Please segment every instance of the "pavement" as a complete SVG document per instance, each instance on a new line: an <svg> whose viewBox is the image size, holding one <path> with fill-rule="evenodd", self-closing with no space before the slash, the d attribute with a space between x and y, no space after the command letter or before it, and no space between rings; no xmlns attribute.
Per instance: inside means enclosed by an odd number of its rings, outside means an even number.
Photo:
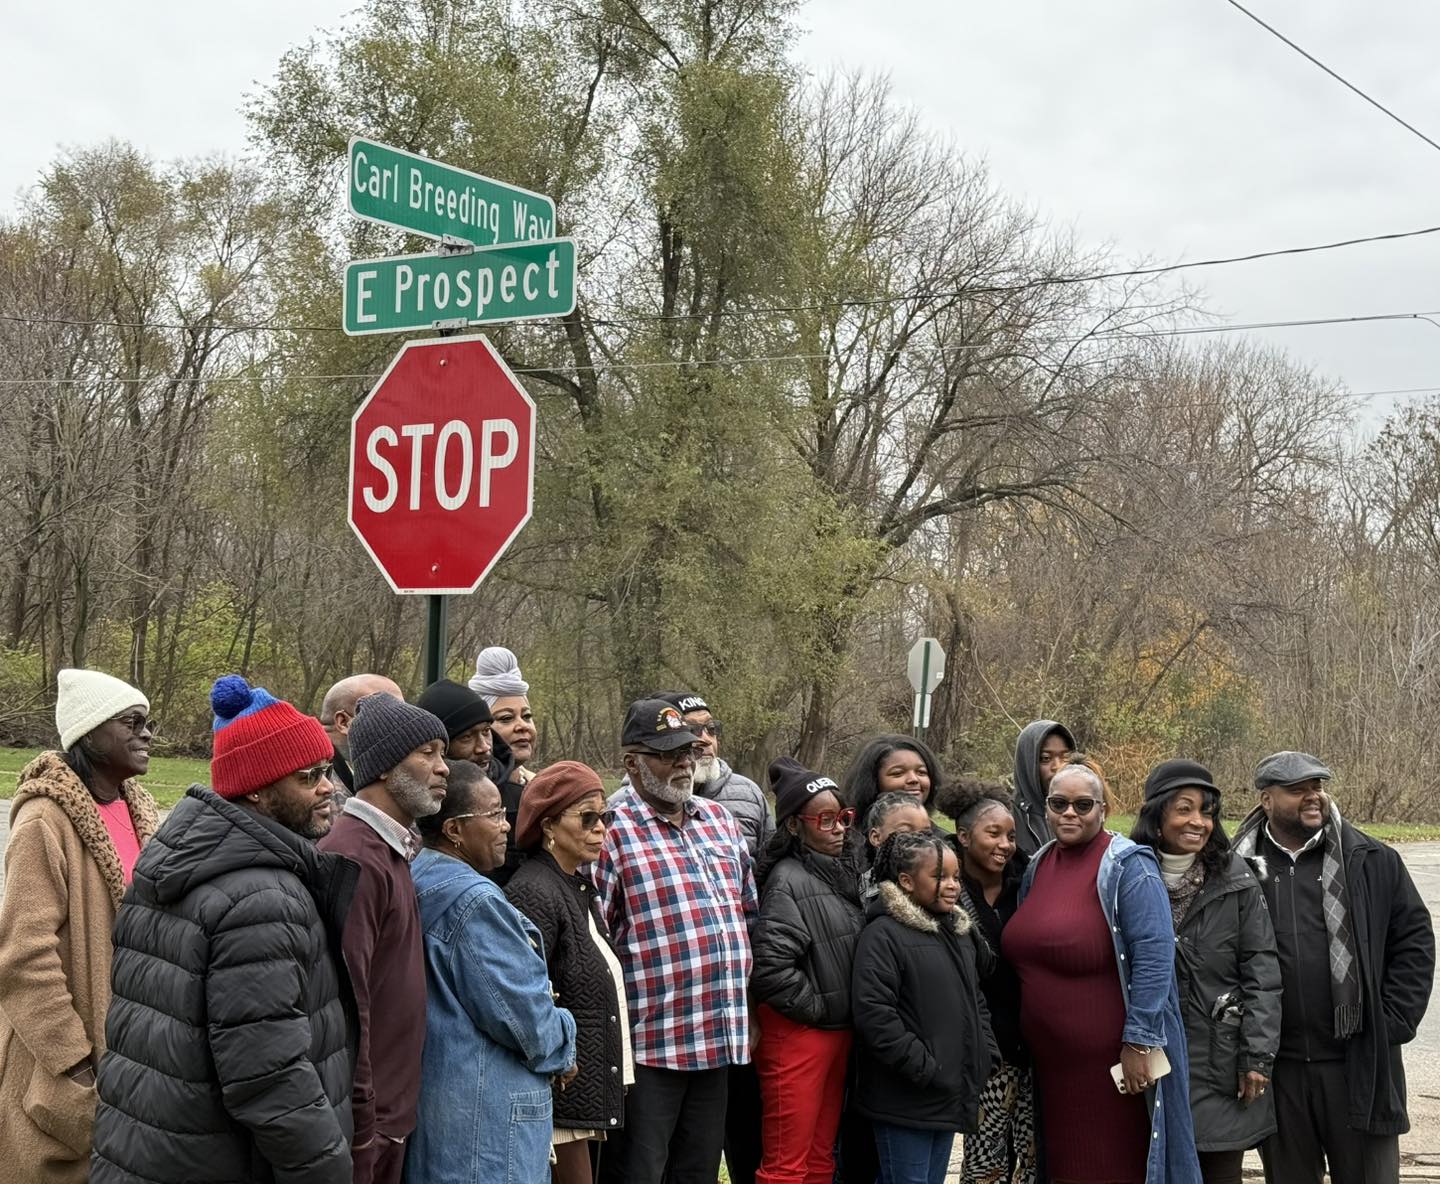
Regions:
<svg viewBox="0 0 1440 1184"><path fill-rule="evenodd" d="M1402 1179L1408 1182L1433 1181L1440 1184L1440 1007L1431 1006L1414 1041L1406 1047L1404 1056L1408 1087L1411 1131L1401 1137ZM1440 909L1440 842L1416 842L1396 845L1433 917ZM9 801L0 799L0 851L9 836ZM957 1139L956 1152L946 1184L959 1184L960 1143ZM1259 1157L1252 1152L1247 1158L1247 1175L1260 1175ZM0 868L0 897L4 892L3 872Z"/></svg>

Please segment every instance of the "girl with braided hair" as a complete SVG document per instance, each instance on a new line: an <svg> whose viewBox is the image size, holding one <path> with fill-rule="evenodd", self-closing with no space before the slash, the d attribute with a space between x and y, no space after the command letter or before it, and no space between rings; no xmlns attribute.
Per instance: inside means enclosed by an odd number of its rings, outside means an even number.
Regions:
<svg viewBox="0 0 1440 1184"><path fill-rule="evenodd" d="M957 853L934 833L896 832L877 851L874 870L879 894L867 907L867 923L857 947L851 990L857 1051L856 1110L872 1121L880 1167L880 1184L943 1184L955 1133L971 1134L977 1129L980 1092L998 1056L979 984L977 936L968 914L959 905L960 888Z"/></svg>
<svg viewBox="0 0 1440 1184"><path fill-rule="evenodd" d="M982 964L982 987L1001 1060L991 1074L981 1094L979 1131L965 1139L961 1184L1033 1184L1038 1175L1030 1057L1020 1033L1020 985L1018 975L1001 953L1001 934L1018 907L1019 888L1028 859L1018 848L1013 804L1002 783L965 776L946 786L937 797L936 807L955 821L954 843L960 859L961 901L991 955Z"/></svg>

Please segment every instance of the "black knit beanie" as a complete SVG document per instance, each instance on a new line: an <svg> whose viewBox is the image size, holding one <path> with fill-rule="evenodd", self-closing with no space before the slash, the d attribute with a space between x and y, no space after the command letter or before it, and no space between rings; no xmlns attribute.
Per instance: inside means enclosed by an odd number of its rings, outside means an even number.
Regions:
<svg viewBox="0 0 1440 1184"><path fill-rule="evenodd" d="M769 780L776 804L776 822L782 823L805 808L809 801L820 792L831 791L840 799L839 787L833 779L808 769L791 757L779 757L769 765Z"/></svg>
<svg viewBox="0 0 1440 1184"><path fill-rule="evenodd" d="M483 698L469 688L448 680L439 680L427 688L416 701L416 705L432 713L445 725L450 741L479 724L493 722L493 715Z"/></svg>
<svg viewBox="0 0 1440 1184"><path fill-rule="evenodd" d="M418 748L437 740L446 745L449 738L444 724L430 711L407 703L388 693L375 693L361 700L348 733L350 762L356 791L376 782Z"/></svg>

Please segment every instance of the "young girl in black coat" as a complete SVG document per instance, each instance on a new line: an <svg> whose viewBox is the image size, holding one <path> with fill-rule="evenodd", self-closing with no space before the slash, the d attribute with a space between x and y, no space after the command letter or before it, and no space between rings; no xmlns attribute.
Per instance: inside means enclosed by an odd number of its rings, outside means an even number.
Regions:
<svg viewBox="0 0 1440 1184"><path fill-rule="evenodd" d="M943 1184L955 1134L976 1130L980 1091L998 1057L979 984L976 938L968 915L957 906L961 892L957 854L937 835L901 832L888 838L877 853L875 871L880 893L867 910L867 924L858 943L852 977L852 1001L858 1050L856 1108L872 1120L880 1163L880 1184Z"/></svg>

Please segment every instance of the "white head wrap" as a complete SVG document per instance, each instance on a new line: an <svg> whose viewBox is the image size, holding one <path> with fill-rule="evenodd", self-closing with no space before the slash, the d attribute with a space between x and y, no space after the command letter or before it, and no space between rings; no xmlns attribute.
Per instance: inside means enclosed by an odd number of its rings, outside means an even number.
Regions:
<svg viewBox="0 0 1440 1184"><path fill-rule="evenodd" d="M500 646L492 646L481 650L476 659L476 673L468 680L470 689L481 696L491 708L498 698L528 695L529 684L522 678L517 658L511 650Z"/></svg>

